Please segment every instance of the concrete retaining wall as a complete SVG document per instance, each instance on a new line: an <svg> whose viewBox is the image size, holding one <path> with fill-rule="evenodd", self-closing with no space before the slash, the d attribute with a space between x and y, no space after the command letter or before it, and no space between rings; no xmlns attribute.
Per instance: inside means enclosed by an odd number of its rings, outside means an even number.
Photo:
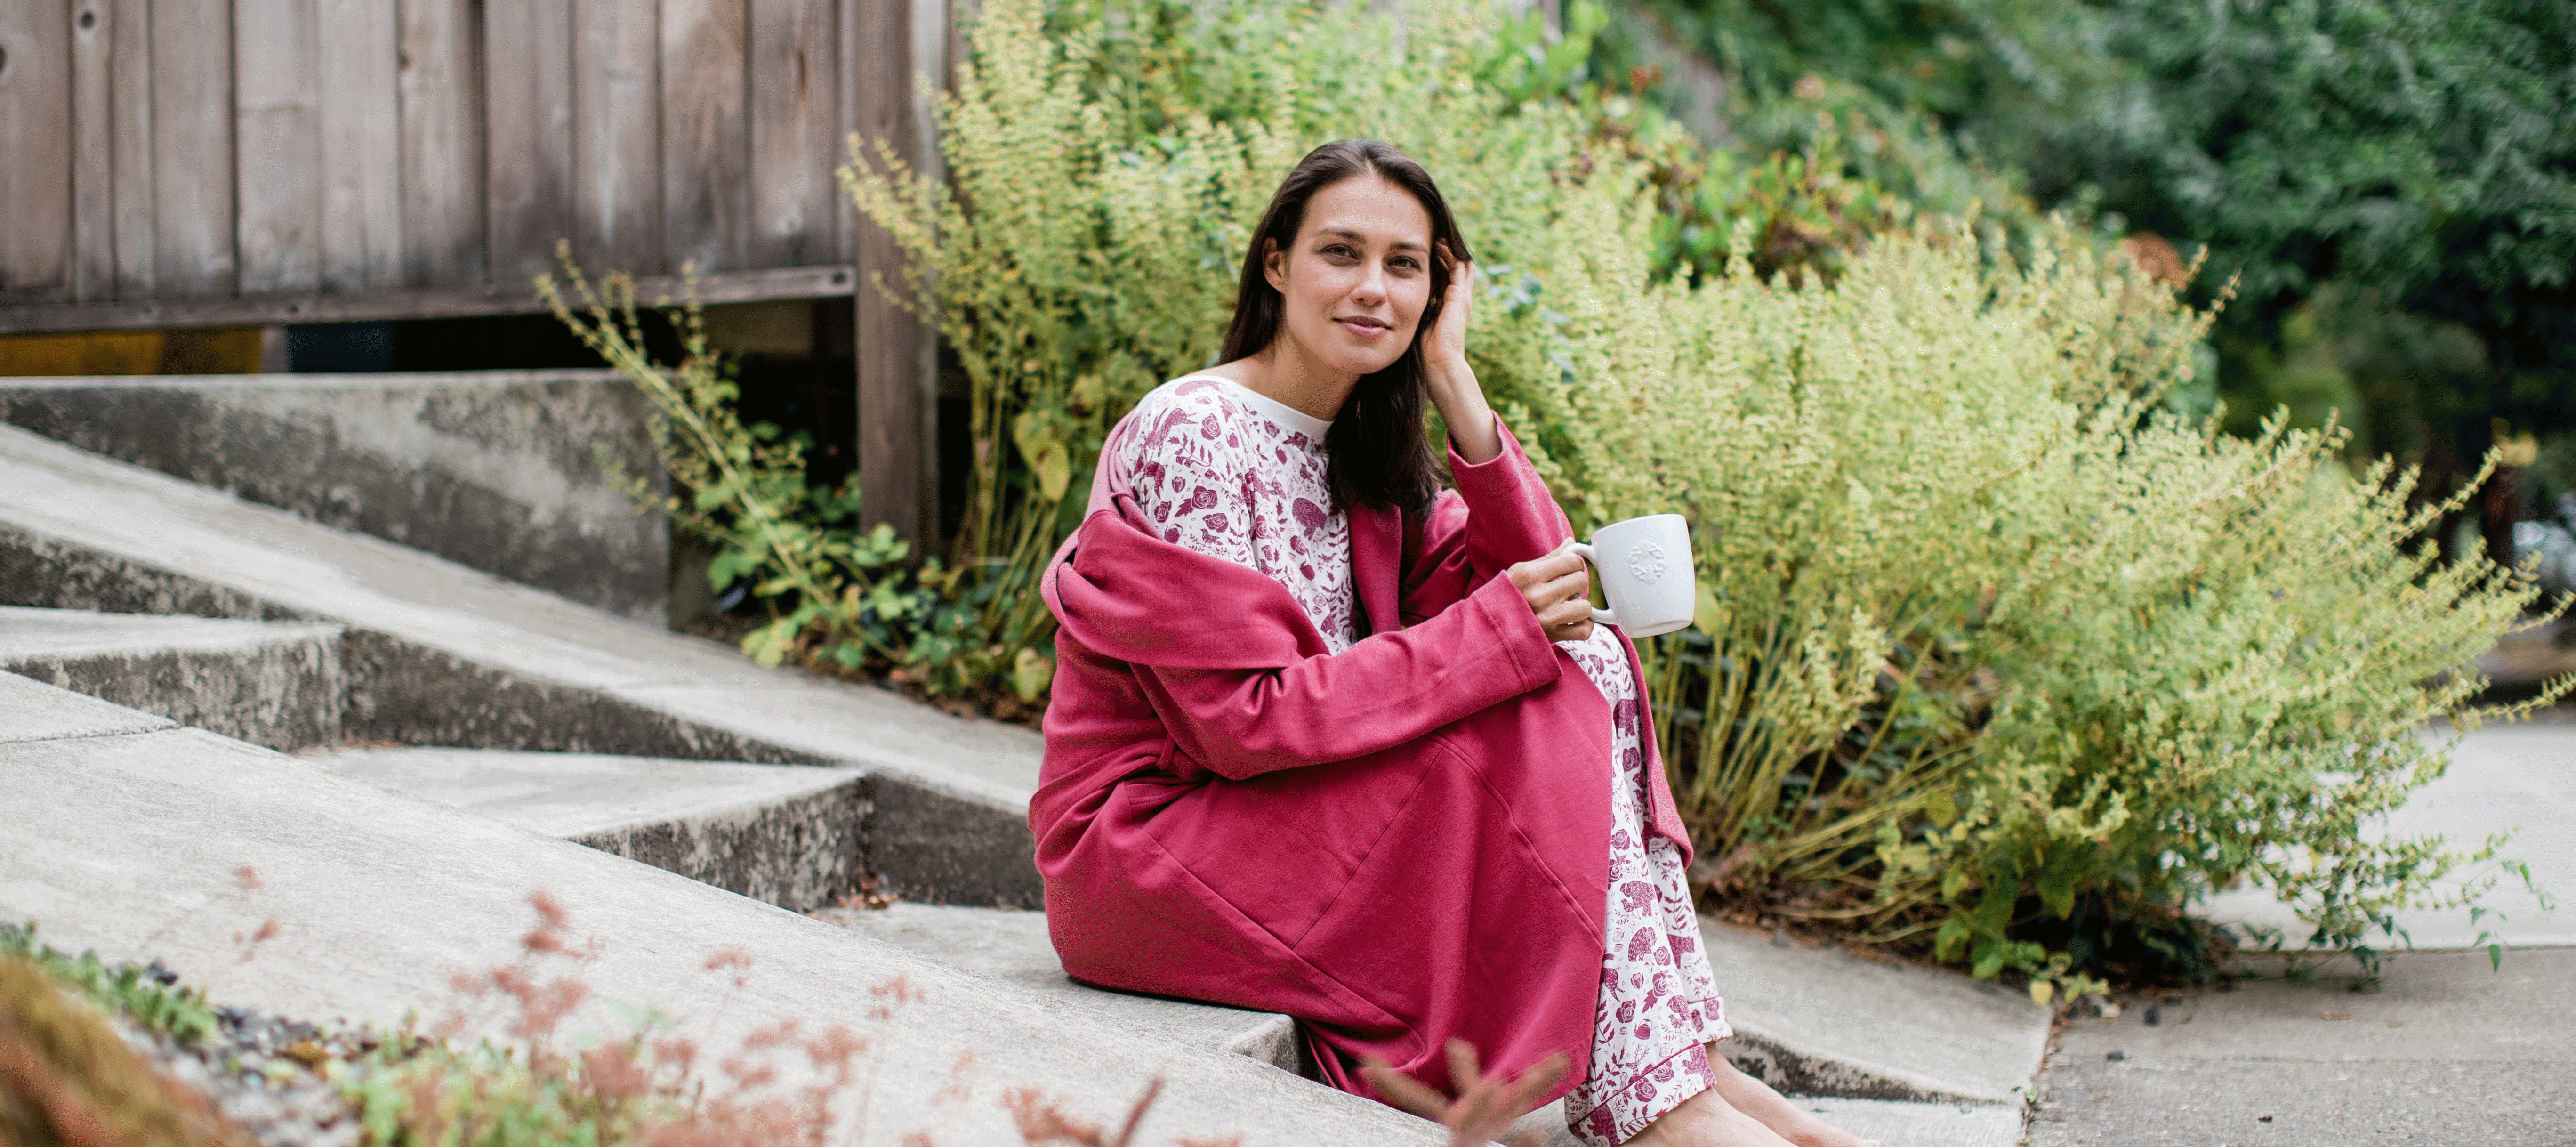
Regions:
<svg viewBox="0 0 2576 1147"><path fill-rule="evenodd" d="M662 490L665 482L644 426L649 405L633 387L608 371L212 376L0 381L0 422L299 514L318 522L380 537L625 616L664 624L669 619L671 544L669 525L611 486L598 460L603 452Z"/></svg>

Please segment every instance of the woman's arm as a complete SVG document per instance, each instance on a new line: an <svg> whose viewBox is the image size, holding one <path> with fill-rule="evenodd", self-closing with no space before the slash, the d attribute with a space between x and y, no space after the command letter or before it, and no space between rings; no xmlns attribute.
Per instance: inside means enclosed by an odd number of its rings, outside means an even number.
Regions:
<svg viewBox="0 0 2576 1147"><path fill-rule="evenodd" d="M1401 610L1406 624L1437 614L1512 566L1555 556L1571 537L1570 524L1521 449L1486 402L1463 348L1475 277L1473 264L1453 257L1445 242L1436 253L1450 272L1440 309L1422 343L1425 387L1449 429L1449 464L1458 497L1443 497L1408 541ZM1530 599L1552 640L1581 640L1590 634L1589 609L1549 609L1567 595L1580 600L1588 590L1588 573L1578 560L1566 555L1547 571L1550 578L1571 576L1569 593Z"/></svg>
<svg viewBox="0 0 2576 1147"><path fill-rule="evenodd" d="M1444 240L1436 253L1448 271L1448 282L1431 329L1423 337L1421 349L1425 386L1449 431L1454 454L1474 465L1493 461L1503 449L1493 430L1494 418L1464 354L1465 332L1471 306L1475 272L1473 263L1455 258Z"/></svg>
<svg viewBox="0 0 2576 1147"><path fill-rule="evenodd" d="M1562 663L1515 577L1499 577L1424 624L1366 638L1338 655L1307 657L1285 668L1252 670L1137 667L1141 683L1180 751L1173 770L1188 779L1201 769L1236 780L1287 769L1352 759L1411 741L1492 705L1557 681ZM1536 571L1520 571L1537 584Z"/></svg>

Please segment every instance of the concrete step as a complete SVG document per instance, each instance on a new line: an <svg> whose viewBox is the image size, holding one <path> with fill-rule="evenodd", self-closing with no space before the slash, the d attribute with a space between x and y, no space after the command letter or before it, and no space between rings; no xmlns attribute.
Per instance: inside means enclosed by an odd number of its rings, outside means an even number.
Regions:
<svg viewBox="0 0 2576 1147"><path fill-rule="evenodd" d="M2013 1147L2022 1142L2025 1122L2021 1106L1985 1105L1800 1096L1798 1102L1831 1125L1887 1147ZM1504 1137L1504 1142L1532 1142L1538 1147L1584 1147L1583 1143L1564 1127L1561 1102L1550 1104L1514 1123Z"/></svg>
<svg viewBox="0 0 2576 1147"><path fill-rule="evenodd" d="M2053 1013L2017 991L1974 981L1955 971L1860 955L1742 929L1703 917L1701 930L1734 1037L1721 1046L1738 1067L1786 1093L1943 1104L2021 1105L2045 1056Z"/></svg>
<svg viewBox="0 0 2576 1147"><path fill-rule="evenodd" d="M633 386L607 370L23 379L0 380L0 422L322 522L373 535L629 617L664 625L670 619L671 531L659 515L638 515L630 498L611 486L595 455L603 451L660 488L662 474L646 429L647 403ZM704 596L703 581L683 589Z"/></svg>
<svg viewBox="0 0 2576 1147"><path fill-rule="evenodd" d="M849 770L441 748L344 749L305 756L333 773L634 859L781 907L802 911L973 974L1091 1006L1186 1043L1247 1055L1293 1072L1301 1070L1301 1045L1288 1016L1095 989L1076 983L1062 973L1040 912L900 902L883 909L832 907L859 879L857 842L866 810L857 775Z"/></svg>
<svg viewBox="0 0 2576 1147"><path fill-rule="evenodd" d="M1315 1071L1289 1016L1175 999L1092 988L1066 976L1048 936L1045 915L1039 912L898 902L882 909L832 908L813 914L820 919L987 979L1009 983L1040 995L1076 1002L1192 1045L1220 1049L1312 1077Z"/></svg>
<svg viewBox="0 0 2576 1147"><path fill-rule="evenodd" d="M0 745L113 736L168 730L176 727L172 721L133 709L117 706L0 670ZM0 789L0 811L16 811L6 800L7 789Z"/></svg>
<svg viewBox="0 0 2576 1147"><path fill-rule="evenodd" d="M313 763L135 714L118 717L99 702L18 679L0 679L0 700L43 699L0 711L0 918L37 921L49 943L114 959L159 959L217 1000L289 1016L397 1021L414 1008L431 1024L455 1009L464 1036L505 1036L510 1016L451 998L452 977L523 960L531 893L542 888L562 904L587 951L534 964L534 975L577 975L590 992L559 1028L570 1037L625 1033L634 1008L658 1008L712 1060L787 1019L810 1031L844 1023L869 1039L858 1073L868 1082L864 1139L882 1143L919 1130L946 1144L1018 1142L1004 1095L1026 1087L1060 1098L1075 1117L1113 1124L1154 1076L1167 1084L1139 1131L1139 1143L1241 1136L1245 1145L1441 1144L1446 1134L1428 1123L1229 1052L1190 1044L1075 999L964 971L902 947L530 830L352 780ZM801 1085L813 1069L800 1056L774 1058L784 1089Z"/></svg>
<svg viewBox="0 0 2576 1147"><path fill-rule="evenodd" d="M339 743L346 689L339 658L341 628L330 624L261 622L0 606L0 669L218 734L284 751Z"/></svg>
<svg viewBox="0 0 2576 1147"><path fill-rule="evenodd" d="M860 886L867 810L864 772L849 768L698 762L596 755L437 748L341 749L307 757L331 772L619 855L790 910L801 911L827 906Z"/></svg>
<svg viewBox="0 0 2576 1147"><path fill-rule="evenodd" d="M0 604L337 624L345 629L340 660L350 687L342 732L351 740L865 769L870 818L864 847L870 868L908 899L1033 908L1041 898L1025 818L1042 744L1034 732L1001 723L952 717L887 691L754 666L732 649L625 619L372 537L353 534L14 429L0 431Z"/></svg>

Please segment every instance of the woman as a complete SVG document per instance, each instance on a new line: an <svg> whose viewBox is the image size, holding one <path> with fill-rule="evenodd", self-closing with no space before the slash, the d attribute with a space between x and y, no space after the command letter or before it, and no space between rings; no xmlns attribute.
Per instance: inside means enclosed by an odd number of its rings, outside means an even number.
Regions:
<svg viewBox="0 0 2576 1147"><path fill-rule="evenodd" d="M1712 1045L1728 1034L1683 879L1689 846L1655 756L1632 648L1591 616L1567 521L1483 396L1463 354L1473 269L1442 196L1418 163L1384 143L1341 140L1310 152L1281 186L1250 243L1221 365L1156 389L1109 436L1083 523L1046 571L1041 590L1062 624L1041 787L1030 809L1053 939L1067 972L1090 983L1292 1014L1327 1081L1366 1095L1357 1064L1374 1055L1434 1087L1448 1087L1444 1041L1464 1037L1498 1070L1513 1074L1561 1050L1583 1069L1568 1075L1567 1125L1591 1144L1857 1144L1728 1066ZM1423 431L1426 395L1449 429L1450 491L1442 491Z"/></svg>

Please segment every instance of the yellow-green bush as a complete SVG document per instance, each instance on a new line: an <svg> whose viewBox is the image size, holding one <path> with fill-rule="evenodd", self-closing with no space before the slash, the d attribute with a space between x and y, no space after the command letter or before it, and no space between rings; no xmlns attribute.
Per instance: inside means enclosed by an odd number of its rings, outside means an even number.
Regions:
<svg viewBox="0 0 2576 1147"><path fill-rule="evenodd" d="M2443 767L2410 730L2465 703L2477 683L2459 670L2532 604L2531 589L2476 563L2439 569L2408 553L2402 476L2338 469L2332 435L2277 432L2246 442L2157 411L2158 397L2187 378L2206 319L2068 231L2040 231L2018 259L1981 244L1973 222L1912 225L1836 260L1832 282L1754 275L1748 218L1732 268L1698 283L1657 280L1659 173L1675 146L1668 129L1579 91L1533 29L1482 0L1408 4L1402 25L1351 6L1260 0L1199 10L1148 0L994 0L969 35L975 52L940 105L949 184L934 185L869 152L843 174L860 207L911 254L901 293L935 321L972 380L976 456L963 551L985 596L947 671L955 689L1016 669L1023 697L1037 696L1050 625L1027 582L1078 508L1103 433L1145 388L1211 360L1248 228L1280 175L1314 143L1363 134L1405 146L1440 179L1484 265L1470 354L1579 527L1669 509L1693 518L1704 600L1698 627L1645 650L1669 765L1717 897L1966 960L1981 976L2017 968L2041 992L2104 964L2123 935L2171 945L2161 928L2210 886L2247 876L2279 890L2330 941L2348 946L2486 851L2371 837L2363 828Z"/></svg>

